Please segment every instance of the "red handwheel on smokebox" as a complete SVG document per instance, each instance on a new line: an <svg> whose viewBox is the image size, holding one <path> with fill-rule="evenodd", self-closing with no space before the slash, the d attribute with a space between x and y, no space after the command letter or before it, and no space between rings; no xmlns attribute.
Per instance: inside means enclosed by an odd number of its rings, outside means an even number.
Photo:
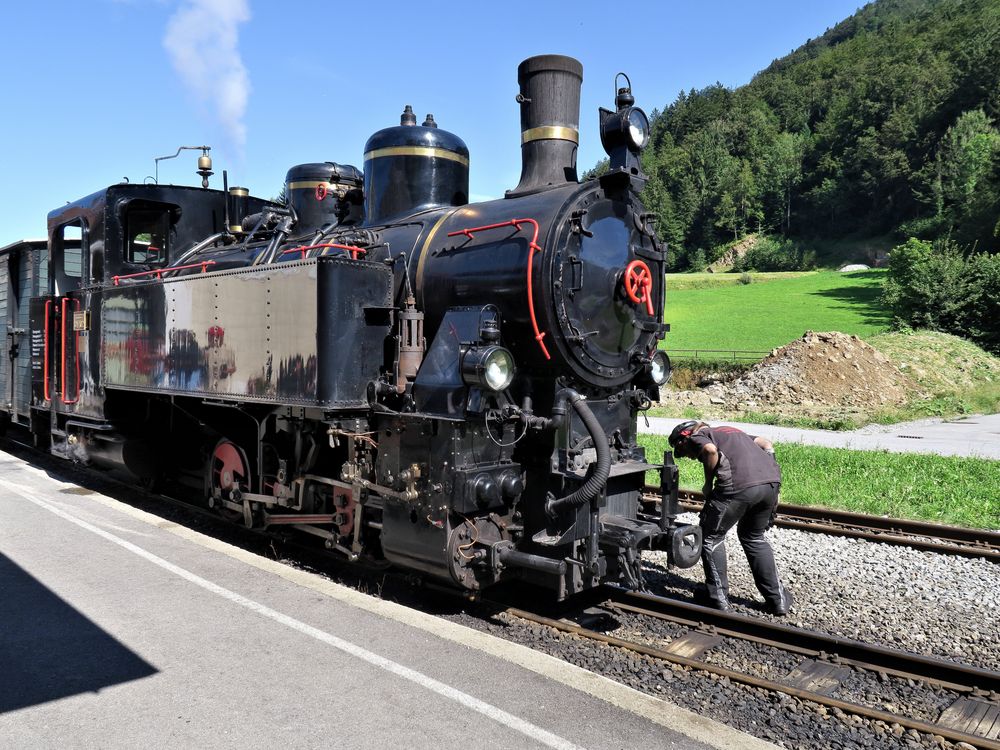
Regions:
<svg viewBox="0 0 1000 750"><path fill-rule="evenodd" d="M645 303L648 315L654 315L654 309L652 299L652 290L653 282L651 272L647 264L640 260L632 260L625 269L624 278L624 285L626 293L630 300L637 304Z"/></svg>

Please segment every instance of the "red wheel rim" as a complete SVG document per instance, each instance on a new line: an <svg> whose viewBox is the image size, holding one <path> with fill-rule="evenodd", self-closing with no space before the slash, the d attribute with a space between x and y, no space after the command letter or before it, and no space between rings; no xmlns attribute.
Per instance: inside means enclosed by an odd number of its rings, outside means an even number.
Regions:
<svg viewBox="0 0 1000 750"><path fill-rule="evenodd" d="M225 490L237 489L244 485L248 474L242 454L238 447L230 441L222 441L216 447L213 453L212 468L213 484L220 489Z"/></svg>

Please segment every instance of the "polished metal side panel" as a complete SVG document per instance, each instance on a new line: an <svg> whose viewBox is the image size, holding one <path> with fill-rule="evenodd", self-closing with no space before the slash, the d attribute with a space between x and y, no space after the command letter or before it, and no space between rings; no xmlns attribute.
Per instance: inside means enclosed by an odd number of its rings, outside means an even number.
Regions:
<svg viewBox="0 0 1000 750"><path fill-rule="evenodd" d="M178 278L159 283L145 283L108 291L102 307L104 330L103 364L104 382L109 386L162 390L195 395L211 395L270 401L275 400L311 403L316 401L317 264L309 262L285 263L261 269L245 269Z"/></svg>
<svg viewBox="0 0 1000 750"><path fill-rule="evenodd" d="M157 391L240 400L319 405L334 409L367 408L367 388L384 366L385 341L391 332L392 272L386 264L333 257L313 259L106 288L100 310L102 336L101 363L104 384L111 388Z"/></svg>

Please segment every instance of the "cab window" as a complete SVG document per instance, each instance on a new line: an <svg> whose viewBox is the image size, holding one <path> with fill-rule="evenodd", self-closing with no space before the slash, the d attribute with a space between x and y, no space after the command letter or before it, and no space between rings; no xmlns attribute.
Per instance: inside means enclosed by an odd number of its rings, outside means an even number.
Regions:
<svg viewBox="0 0 1000 750"><path fill-rule="evenodd" d="M169 258L170 235L172 224L171 206L163 205L129 205L126 216L125 263L154 267L166 265Z"/></svg>
<svg viewBox="0 0 1000 750"><path fill-rule="evenodd" d="M79 288L84 274L84 267L87 254L87 227L81 219L65 224L55 229L52 236L52 250L53 278L55 293L61 295Z"/></svg>

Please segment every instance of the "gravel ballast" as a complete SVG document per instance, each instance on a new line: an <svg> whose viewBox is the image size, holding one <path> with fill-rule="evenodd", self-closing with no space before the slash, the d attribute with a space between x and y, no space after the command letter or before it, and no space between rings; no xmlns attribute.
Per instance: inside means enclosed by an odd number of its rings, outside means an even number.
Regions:
<svg viewBox="0 0 1000 750"><path fill-rule="evenodd" d="M754 585L744 553L733 532L727 539L731 601L740 613L782 620L788 624L876 644L975 665L995 671L1000 670L1000 566L980 558L965 558L796 530L773 529L768 532L782 581L794 593L795 605L788 618L776 618L765 613L761 596ZM704 577L700 566L667 572L665 554L647 552L647 583L653 593L685 597Z"/></svg>
<svg viewBox="0 0 1000 750"><path fill-rule="evenodd" d="M794 530L774 529L768 532L783 581L794 593L796 606L787 618L766 614L735 533L727 539L731 599L737 613L781 621L794 626L997 670L1000 666L1000 566L981 559L968 559ZM549 653L784 747L806 750L837 748L962 748L936 735L918 733L893 724L867 720L830 708L732 682L728 679L639 656L503 615L487 619L464 613L448 617ZM856 671L841 687L837 697L873 705L931 723L955 696L951 692L910 689L904 681ZM686 570L667 569L665 554L645 553L647 583L652 593L688 599L703 576L700 565ZM705 658L721 666L736 666L749 647L728 643ZM800 658L786 654L769 663L757 665L756 674L774 678L794 666ZM619 629L607 633L628 639L637 639L639 624L623 614ZM648 642L675 635L676 627L668 625L644 638Z"/></svg>

